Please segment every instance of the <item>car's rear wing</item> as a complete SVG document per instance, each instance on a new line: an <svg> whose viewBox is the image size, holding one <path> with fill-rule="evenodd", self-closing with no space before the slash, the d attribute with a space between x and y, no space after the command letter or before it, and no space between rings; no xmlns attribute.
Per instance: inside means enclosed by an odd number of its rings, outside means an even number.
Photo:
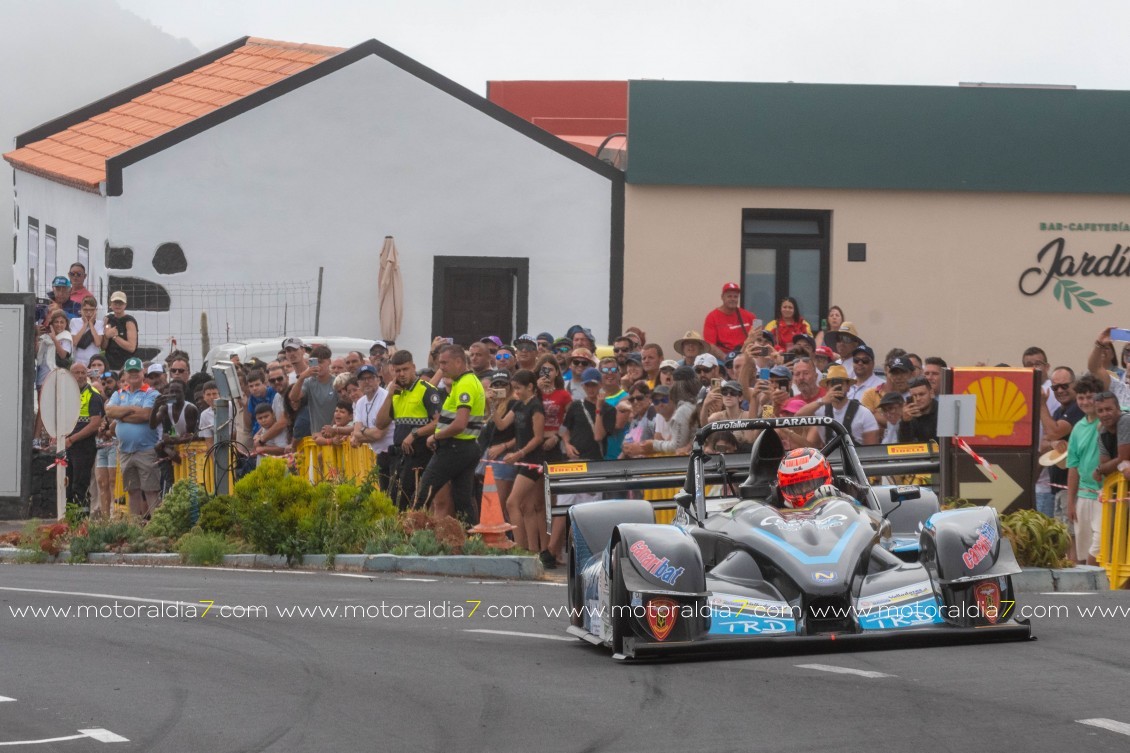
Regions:
<svg viewBox="0 0 1130 753"><path fill-rule="evenodd" d="M688 470L689 456L672 456L597 462L571 462L545 465L545 489L548 510L554 515L564 515L571 500L550 496L577 494L602 494L612 492L660 490L674 490L684 487ZM856 446L856 452L866 474L870 477L892 476L912 474L934 474L940 472L940 452L937 443ZM713 455L704 468L705 481L709 486L723 483L723 470L731 483L738 484L748 476L751 452L724 455L722 463ZM671 495L646 494L647 499L654 496L666 497L651 500L655 509L673 509L675 505ZM838 452L828 459L834 471L842 471Z"/></svg>

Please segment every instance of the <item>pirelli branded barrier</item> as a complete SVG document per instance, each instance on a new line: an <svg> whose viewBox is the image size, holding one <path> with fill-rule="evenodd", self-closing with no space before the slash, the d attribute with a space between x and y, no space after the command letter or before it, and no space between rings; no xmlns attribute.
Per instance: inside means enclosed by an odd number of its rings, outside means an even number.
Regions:
<svg viewBox="0 0 1130 753"><path fill-rule="evenodd" d="M1104 480L1102 491L1102 521L1099 563L1106 571L1112 589L1122 589L1130 586L1130 498L1130 485L1120 471L1107 476Z"/></svg>
<svg viewBox="0 0 1130 753"><path fill-rule="evenodd" d="M323 481L344 481L359 482L369 474L377 462L376 455L367 443L354 448L348 443L333 445L319 445L310 437L306 437L297 445L295 453L295 464L296 472L305 477L312 483L319 483Z"/></svg>
<svg viewBox="0 0 1130 753"><path fill-rule="evenodd" d="M669 522L675 508L673 494L685 484L689 461L686 456L676 456L597 462L573 462L546 465L545 484L548 510L555 516L564 515L572 501L559 495L628 492L639 492L641 497L649 500L657 511L657 522ZM937 443L860 446L855 450L866 473L874 477L926 474L937 474L940 469L940 451ZM715 486L719 494L725 492L721 485L726 477L735 485L747 478L752 454L747 452L712 456L705 470L706 484ZM834 471L840 470L837 452L829 459ZM669 490L663 498L655 498L652 490Z"/></svg>

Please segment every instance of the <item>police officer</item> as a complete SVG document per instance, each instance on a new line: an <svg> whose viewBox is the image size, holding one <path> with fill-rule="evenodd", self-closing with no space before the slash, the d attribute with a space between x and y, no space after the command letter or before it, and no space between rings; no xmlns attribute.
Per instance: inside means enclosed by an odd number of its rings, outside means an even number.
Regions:
<svg viewBox="0 0 1130 753"><path fill-rule="evenodd" d="M68 502L81 506L85 505L97 452L96 435L102 423L104 414L104 401L102 395L89 383L87 367L77 362L70 367L70 372L80 387L80 407L79 416L73 431L67 435L65 444L67 459L66 475L68 488L67 493Z"/></svg>
<svg viewBox="0 0 1130 753"><path fill-rule="evenodd" d="M434 455L425 442L429 434L434 433L437 415L440 409L440 392L431 384L418 378L412 355L408 350L394 352L388 362L394 378L388 386L392 397L383 402L376 418L376 428L384 430L395 420L393 442L389 449L390 465L389 495L401 510L406 509L415 497L418 477Z"/></svg>
<svg viewBox="0 0 1130 753"><path fill-rule="evenodd" d="M449 344L438 349L437 366L440 373L451 381L449 394L441 409L435 431L427 437L426 444L436 452L425 469L417 490L416 507L430 503L439 489L450 481L455 513L469 523L476 524L478 517L473 501L474 475L480 456L477 440L486 420L486 405L485 392L480 381L469 368L467 358L461 346Z"/></svg>

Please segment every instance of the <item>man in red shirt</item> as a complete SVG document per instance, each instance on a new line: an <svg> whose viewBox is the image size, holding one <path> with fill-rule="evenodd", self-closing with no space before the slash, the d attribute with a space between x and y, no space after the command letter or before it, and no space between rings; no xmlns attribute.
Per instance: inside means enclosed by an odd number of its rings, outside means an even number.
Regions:
<svg viewBox="0 0 1130 753"><path fill-rule="evenodd" d="M749 332L753 329L755 314L740 308L741 290L738 284L730 282L722 286L722 305L707 314L704 324L704 339L713 346L717 346L723 353L730 353L739 350L746 340Z"/></svg>

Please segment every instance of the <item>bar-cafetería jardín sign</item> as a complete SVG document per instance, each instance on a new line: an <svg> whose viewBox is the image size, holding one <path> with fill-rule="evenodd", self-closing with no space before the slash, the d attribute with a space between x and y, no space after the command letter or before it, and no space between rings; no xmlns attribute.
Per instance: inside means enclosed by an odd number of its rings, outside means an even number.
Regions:
<svg viewBox="0 0 1130 753"><path fill-rule="evenodd" d="M1076 307L1090 314L1094 309L1110 305L1110 301L1097 296L1096 292L1090 290L1078 279L1089 277L1109 278L1114 277L1130 277L1130 247L1115 242L1111 251L1095 253L1085 250L1078 255L1069 250L1065 236L1061 235L1046 243L1036 254L1036 266L1029 267L1020 274L1018 285L1021 293L1028 296L1037 295L1051 285L1056 299L1069 309ZM1040 231L1048 232L1130 233L1130 222L1097 223L1083 223L1041 222Z"/></svg>

